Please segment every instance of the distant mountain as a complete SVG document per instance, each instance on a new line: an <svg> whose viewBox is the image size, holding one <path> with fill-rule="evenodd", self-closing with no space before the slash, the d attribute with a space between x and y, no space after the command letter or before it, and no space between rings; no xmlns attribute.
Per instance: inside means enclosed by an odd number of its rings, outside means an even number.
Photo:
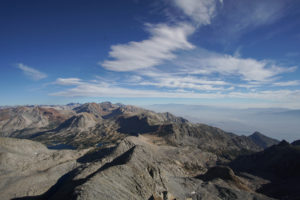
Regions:
<svg viewBox="0 0 300 200"><path fill-rule="evenodd" d="M268 137L264 135L259 132L255 132L251 135L247 137L249 138L256 144L261 147L265 149L266 148L279 143L279 141L275 139Z"/></svg>
<svg viewBox="0 0 300 200"><path fill-rule="evenodd" d="M68 106L72 106L76 107L82 105L79 103L69 103L65 105Z"/></svg>
<svg viewBox="0 0 300 200"><path fill-rule="evenodd" d="M289 111L279 112L277 113L280 114L281 114L289 116L293 116L300 117L300 110L287 110Z"/></svg>
<svg viewBox="0 0 300 200"><path fill-rule="evenodd" d="M41 131L49 130L57 126L75 113L71 110L61 110L49 107L33 106L20 106L18 107L13 107L2 109L0 111L0 136L21 137L25 137Z"/></svg>
<svg viewBox="0 0 300 200"><path fill-rule="evenodd" d="M291 143L291 144L295 146L300 146L300 140L297 140Z"/></svg>
<svg viewBox="0 0 300 200"><path fill-rule="evenodd" d="M9 106L0 106L0 109L5 109L11 107Z"/></svg>
<svg viewBox="0 0 300 200"><path fill-rule="evenodd" d="M228 132L233 132L242 135L251 135L253 132L258 131L277 139L282 139L283 134L285 140L292 141L299 139L298 133L300 133L300 110L293 110L282 108L252 108L246 109L231 107L223 107L199 105L177 104L157 104L153 105L145 106L145 108L160 112L170 112L176 115L184 117L190 121L196 123L204 123L209 125L218 127Z"/></svg>
<svg viewBox="0 0 300 200"><path fill-rule="evenodd" d="M258 151L263 149L254 143L251 139L233 134L225 132L220 129L202 124L194 124L189 122L183 118L174 116L170 113L158 113L131 105L115 104L107 102L101 103L92 103L80 104L72 109L73 104L66 107L56 109L53 107L40 106L28 107L25 106L5 109L0 111L0 135L9 137L28 138L42 142L48 145L52 145L60 143L76 147L83 148L96 145L100 143L114 143L128 136L143 134L159 135L166 143L174 145L188 145L197 146L205 150L214 151L220 155L229 158L245 151Z"/></svg>

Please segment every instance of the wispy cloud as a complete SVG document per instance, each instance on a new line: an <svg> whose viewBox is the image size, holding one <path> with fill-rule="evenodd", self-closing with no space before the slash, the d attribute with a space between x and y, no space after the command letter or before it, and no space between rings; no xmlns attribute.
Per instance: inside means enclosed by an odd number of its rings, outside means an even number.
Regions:
<svg viewBox="0 0 300 200"><path fill-rule="evenodd" d="M294 80L292 81L280 82L276 82L272 84L275 86L296 86L300 85L300 80Z"/></svg>
<svg viewBox="0 0 300 200"><path fill-rule="evenodd" d="M17 67L22 70L25 75L34 80L40 80L46 78L47 76L46 74L35 69L27 66L21 63L20 63L16 65L18 66Z"/></svg>
<svg viewBox="0 0 300 200"><path fill-rule="evenodd" d="M169 2L174 6L183 12L187 18L191 19L194 23L182 22L182 18L173 26L165 24L151 25L147 24L147 29L151 36L150 38L139 42L130 42L126 44L112 45L109 55L112 59L100 63L104 68L114 71L134 71L139 73L140 69L151 68L155 67L160 68L164 61L169 60L173 60L174 64L173 68L176 73L181 73L182 76L190 74L210 75L217 74L224 76L236 76L244 81L272 82L274 77L282 73L295 71L298 67L281 67L274 62L269 60L258 60L251 58L244 58L237 56L212 52L199 48L198 54L193 52L188 55L178 57L177 50L188 50L195 49L195 46L187 40L188 36L193 34L202 25L206 25L211 24L212 20L217 14L225 17L225 21L232 23L236 21L235 31L241 31L248 28L271 23L283 15L286 4L276 0L269 10L270 0L260 3L256 0L252 2L237 2L238 13L232 12L234 8L235 2L230 0L225 2L221 0L175 0ZM159 80L151 85L171 85ZM186 86L191 85L191 83L183 82L177 86ZM217 10L221 4L222 10Z"/></svg>
<svg viewBox="0 0 300 200"><path fill-rule="evenodd" d="M184 12L184 14L191 18L191 19L199 25L206 25L211 23L211 19L215 16L215 14L217 3L221 3L224 1L220 0L174 0L172 3Z"/></svg>
<svg viewBox="0 0 300 200"><path fill-rule="evenodd" d="M154 86L158 88L172 88L192 90L199 91L222 91L230 89L233 89L230 87L230 83L221 80L217 80L195 77L197 76L185 76L169 73L150 71L140 73L149 78L151 80L145 81L146 80L141 80L135 84L149 86ZM225 88L224 86L229 86Z"/></svg>
<svg viewBox="0 0 300 200"><path fill-rule="evenodd" d="M230 24L235 25L236 31L241 31L251 27L254 28L262 25L271 24L284 15L287 5L289 5L289 0L285 1L277 0L268 0L262 1L258 0L246 1L241 1L229 0L226 4L227 6L222 9L223 14L222 17L226 17L226 21L232 23ZM231 12L234 10L236 12Z"/></svg>
<svg viewBox="0 0 300 200"><path fill-rule="evenodd" d="M248 1L244 0L225 0L222 5L215 10L215 14L209 30L209 34L206 39L214 43L219 43L223 44L230 45L234 43L240 39L245 34L262 27L274 24L287 15L291 13L291 8L298 2L294 0L263 0L265 1L258 0L254 0ZM276 34L278 34L274 32L283 31L281 26L277 29L275 28L271 31L265 35L261 35L256 38L265 37L272 37Z"/></svg>
<svg viewBox="0 0 300 200"><path fill-rule="evenodd" d="M78 78L58 78L54 83L54 84L61 85L66 85L64 86L71 85L77 85L81 83L81 80Z"/></svg>
<svg viewBox="0 0 300 200"><path fill-rule="evenodd" d="M105 68L109 70L116 71L132 71L134 70L152 67L162 63L165 59L166 60L174 59L176 56L173 51L180 50L192 49L195 47L190 43L188 42L187 37L194 32L195 28L190 25L184 23L174 26L169 26L165 24L152 25L148 24L147 29L151 36L149 39L138 42L131 42L127 44L113 45L109 54L112 60L107 60L99 64Z"/></svg>
<svg viewBox="0 0 300 200"><path fill-rule="evenodd" d="M132 89L114 85L110 84L107 82L88 82L78 79L76 80L80 80L73 88L64 90L59 92L54 93L50 94L54 96L77 97L117 97L138 98L142 97L147 98L151 97L156 98L189 98L206 99L210 99L221 100L225 98L230 99L244 99L263 100L269 102L268 106L270 107L274 105L278 106L279 105L287 107L300 108L300 104L299 100L300 96L300 90L267 90L248 92L238 92L234 91L218 92L204 92L202 93L177 89L164 91L149 89L150 90L142 89Z"/></svg>
<svg viewBox="0 0 300 200"><path fill-rule="evenodd" d="M276 75L287 72L294 72L297 68L296 66L288 67L281 67L277 65L272 61L268 60L258 60L251 58L247 58L235 57L231 55L225 54L221 54L205 50L199 48L199 50L186 55L174 61L181 69L179 70L183 73L200 74L206 75L219 74L225 76L236 76L245 81L252 81L267 82L272 80Z"/></svg>
<svg viewBox="0 0 300 200"><path fill-rule="evenodd" d="M158 66L145 69L138 69L131 72L131 76L126 76L114 83L114 85L122 85L122 87L143 86L150 88L154 91L168 90L175 93L183 90L186 92L193 92L192 96L196 95L193 93L206 92L224 92L233 91L239 88L244 88L251 92L264 86L279 86L296 84L295 82L283 83L276 83L282 74L295 71L298 67L294 66L289 67L278 65L275 61L269 60L258 60L251 58L244 58L226 54L221 54L203 49L198 48L181 54L170 62ZM187 98L187 93L184 94Z"/></svg>
<svg viewBox="0 0 300 200"><path fill-rule="evenodd" d="M78 83L72 82L73 88L64 90L59 92L54 93L50 94L55 96L78 97L130 97L128 98L135 97L145 97L168 98L215 98L220 96L220 93L216 94L210 93L196 93L192 91L187 91L183 89L179 90L180 87L171 87L170 85L171 90L167 90L163 91L154 89L140 89L123 87L115 84L111 84L107 81L97 81L99 82L91 81L85 81L78 79L75 80ZM58 85L63 85L61 82L61 77L55 83ZM62 80L68 80L67 78ZM72 80L73 78L69 78ZM191 87L186 87L189 88Z"/></svg>

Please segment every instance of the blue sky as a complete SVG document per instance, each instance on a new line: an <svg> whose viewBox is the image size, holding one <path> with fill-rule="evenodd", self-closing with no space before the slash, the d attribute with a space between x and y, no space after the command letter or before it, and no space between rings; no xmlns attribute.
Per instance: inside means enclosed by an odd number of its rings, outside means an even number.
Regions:
<svg viewBox="0 0 300 200"><path fill-rule="evenodd" d="M106 1L90 0L86 1L72 0L67 1L63 0L0 0L0 88L1 94L0 105L35 104L64 104L70 102L110 101L141 105L159 103L174 103L201 104L236 107L271 107L300 108L300 2L296 0L183 0L114 0Z"/></svg>

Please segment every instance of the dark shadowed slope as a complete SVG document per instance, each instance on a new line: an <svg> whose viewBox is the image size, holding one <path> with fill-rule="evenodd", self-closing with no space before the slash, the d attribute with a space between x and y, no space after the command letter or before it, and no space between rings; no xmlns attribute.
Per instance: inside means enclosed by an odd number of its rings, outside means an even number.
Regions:
<svg viewBox="0 0 300 200"><path fill-rule="evenodd" d="M299 182L300 178L300 146L292 145L285 141L283 141L278 144L270 147L261 152L256 153L251 155L242 156L233 161L230 166L237 172L246 172L257 176L262 177L271 181L270 183L263 186L259 191L269 196L281 199L300 199L300 186Z"/></svg>

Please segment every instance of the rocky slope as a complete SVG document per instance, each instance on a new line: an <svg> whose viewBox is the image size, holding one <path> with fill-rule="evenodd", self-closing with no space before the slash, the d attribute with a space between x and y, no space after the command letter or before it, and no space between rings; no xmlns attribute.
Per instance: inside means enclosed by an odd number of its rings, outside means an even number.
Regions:
<svg viewBox="0 0 300 200"><path fill-rule="evenodd" d="M59 110L52 108L43 107L35 106L19 106L21 107L6 108L0 110L0 136L19 137L25 137L34 133L42 131L49 130L57 126L75 113L71 110L63 111L65 110Z"/></svg>
<svg viewBox="0 0 300 200"><path fill-rule="evenodd" d="M30 195L36 195L41 194L48 190L60 177L69 171L77 167L76 159L82 156L87 150L77 151L61 150L63 151L48 150L45 146L39 143L24 139L4 138L0 138L0 199L10 199L14 197Z"/></svg>
<svg viewBox="0 0 300 200"><path fill-rule="evenodd" d="M4 171L1 170L1 175L6 181L2 183L0 199L80 199L84 200L101 199L212 199L249 199L266 200L270 198L254 191L247 186L247 181L236 175L227 167L215 167L217 156L209 152L204 152L199 149L186 147L176 147L165 144L157 144L152 137L140 135L128 137L115 146L106 148L93 148L88 151L49 151L43 145L25 140L1 138L6 144L8 139L10 147L15 141L17 145L24 143L22 150L26 150L25 156L22 161L29 164L25 167L17 165L11 173L7 173L10 167L16 165L15 160L7 163ZM12 145L10 152L18 151L16 146ZM8 148L0 142L1 151ZM26 187L20 186L26 182ZM214 168L207 171L210 166ZM40 156L34 157L35 153ZM203 178L198 174L203 174Z"/></svg>

